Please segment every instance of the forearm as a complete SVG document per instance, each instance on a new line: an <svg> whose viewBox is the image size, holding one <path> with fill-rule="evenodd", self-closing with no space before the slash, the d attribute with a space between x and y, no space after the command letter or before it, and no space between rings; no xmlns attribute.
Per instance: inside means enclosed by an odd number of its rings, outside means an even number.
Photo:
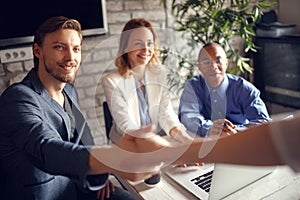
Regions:
<svg viewBox="0 0 300 200"><path fill-rule="evenodd" d="M94 147L90 150L89 159L89 167L88 174L95 174L110 173L111 171L110 167L106 166L108 165L103 164L105 161L103 157L102 159L101 155L108 153L110 150L108 149L112 148L109 146L101 148L95 147Z"/></svg>
<svg viewBox="0 0 300 200"><path fill-rule="evenodd" d="M200 162L198 161L209 163L227 163L231 164L252 165L278 165L283 164L272 141L269 130L268 125L261 125L228 137L221 138L217 140L206 141L203 146L203 139L195 139L194 141L187 150L175 163L183 163Z"/></svg>
<svg viewBox="0 0 300 200"><path fill-rule="evenodd" d="M222 163L246 165L279 165L283 164L277 150L272 138L274 124L264 124L238 133L234 135L217 139L197 138L188 143L178 145L178 143L172 139L170 143L162 138L151 132L149 127L135 131L125 135L118 143L117 146L95 147L91 149L89 163L89 174L108 173L113 173L125 178L132 180L138 180L151 172L157 171L162 164L166 165L188 163L202 162L209 163Z"/></svg>
<svg viewBox="0 0 300 200"><path fill-rule="evenodd" d="M88 168L88 147L80 145L76 145L57 139L51 138L53 139L46 139L44 138L43 142L39 145L33 146L36 148L41 147L41 157L39 158L42 163L44 167L44 170L51 174L60 175L70 176L80 178L84 177L86 172ZM30 155L35 155L34 153ZM66 166L66 162L68 163Z"/></svg>
<svg viewBox="0 0 300 200"><path fill-rule="evenodd" d="M120 147L112 146L98 147L94 147L90 152L89 165L89 169L88 174L96 174L109 173L117 175L120 177L134 181L140 180L150 176L156 173L159 168L160 164L160 159L154 160L150 159L146 154L140 153L133 153L137 149L134 143L126 143L126 151L121 144Z"/></svg>

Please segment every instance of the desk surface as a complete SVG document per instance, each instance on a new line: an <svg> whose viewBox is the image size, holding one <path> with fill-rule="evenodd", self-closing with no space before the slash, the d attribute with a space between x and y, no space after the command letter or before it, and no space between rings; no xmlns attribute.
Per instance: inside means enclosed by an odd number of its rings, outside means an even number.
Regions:
<svg viewBox="0 0 300 200"><path fill-rule="evenodd" d="M261 179L236 192L225 198L225 200L243 200L247 199L252 200L258 199L273 200L300 200L300 174L295 174L289 167L281 166L275 169L272 173ZM150 186L146 185L143 181L136 182L132 182L124 180L120 180L123 185L138 199L153 200L157 199L162 200L188 200L197 199L194 195L190 193L175 182L167 176L164 171L168 168L162 169L162 175L161 180L158 184L154 186Z"/></svg>

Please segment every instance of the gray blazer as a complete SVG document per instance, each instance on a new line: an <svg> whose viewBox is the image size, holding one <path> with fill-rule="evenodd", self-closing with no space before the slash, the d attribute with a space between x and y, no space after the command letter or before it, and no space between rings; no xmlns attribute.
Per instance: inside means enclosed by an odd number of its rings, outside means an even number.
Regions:
<svg viewBox="0 0 300 200"><path fill-rule="evenodd" d="M9 87L0 97L0 154L1 178L4 185L2 188L8 199L40 199L44 200L61 199L76 199L76 193L79 187L81 189L87 188L89 182L100 187L107 181L108 174L96 176L86 176L88 168L89 146L93 144L93 139L89 128L79 108L76 90L72 84L67 84L64 89L65 94L72 101L72 108L76 122L76 127L78 134L77 140L78 144L70 142L71 123L67 114L59 104L51 98L37 76L35 69L32 69L21 83L17 83ZM1 195L3 198L3 191Z"/></svg>

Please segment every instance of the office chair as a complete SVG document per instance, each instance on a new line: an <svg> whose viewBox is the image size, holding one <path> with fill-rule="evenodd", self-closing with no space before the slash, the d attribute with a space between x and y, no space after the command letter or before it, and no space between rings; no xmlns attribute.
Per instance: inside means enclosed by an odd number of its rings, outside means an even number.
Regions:
<svg viewBox="0 0 300 200"><path fill-rule="evenodd" d="M105 100L102 105L103 105L104 118L106 133L107 140L107 144L109 144L110 140L109 135L111 128L113 124L113 118L109 109L108 104ZM123 180L116 175L113 175L117 180L123 188L123 189L127 190L128 189L124 186L123 182L125 181Z"/></svg>
<svg viewBox="0 0 300 200"><path fill-rule="evenodd" d="M113 123L113 119L109 109L108 104L105 100L102 105L103 105L104 118L106 133L107 140L107 144L109 144L109 139L110 141L109 134Z"/></svg>

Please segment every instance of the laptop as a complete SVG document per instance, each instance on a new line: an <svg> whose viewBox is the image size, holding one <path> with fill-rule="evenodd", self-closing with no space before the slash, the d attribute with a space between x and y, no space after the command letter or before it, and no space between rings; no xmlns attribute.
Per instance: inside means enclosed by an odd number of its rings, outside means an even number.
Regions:
<svg viewBox="0 0 300 200"><path fill-rule="evenodd" d="M177 183L200 199L207 200L217 200L222 199L256 181L266 176L272 172L277 167L275 166L266 167L252 166L233 165L225 164L206 164L203 166L192 166L184 168L175 166L167 170L166 174ZM272 116L272 121L287 120L292 119L296 115L300 115L300 111L296 112L289 112L276 114Z"/></svg>
<svg viewBox="0 0 300 200"><path fill-rule="evenodd" d="M239 165L217 164L207 164L203 166L191 166L184 168L179 167L175 166L167 170L166 174L177 183L200 199L207 200L218 200L223 198L264 177L272 172L276 167L266 167L244 166Z"/></svg>

